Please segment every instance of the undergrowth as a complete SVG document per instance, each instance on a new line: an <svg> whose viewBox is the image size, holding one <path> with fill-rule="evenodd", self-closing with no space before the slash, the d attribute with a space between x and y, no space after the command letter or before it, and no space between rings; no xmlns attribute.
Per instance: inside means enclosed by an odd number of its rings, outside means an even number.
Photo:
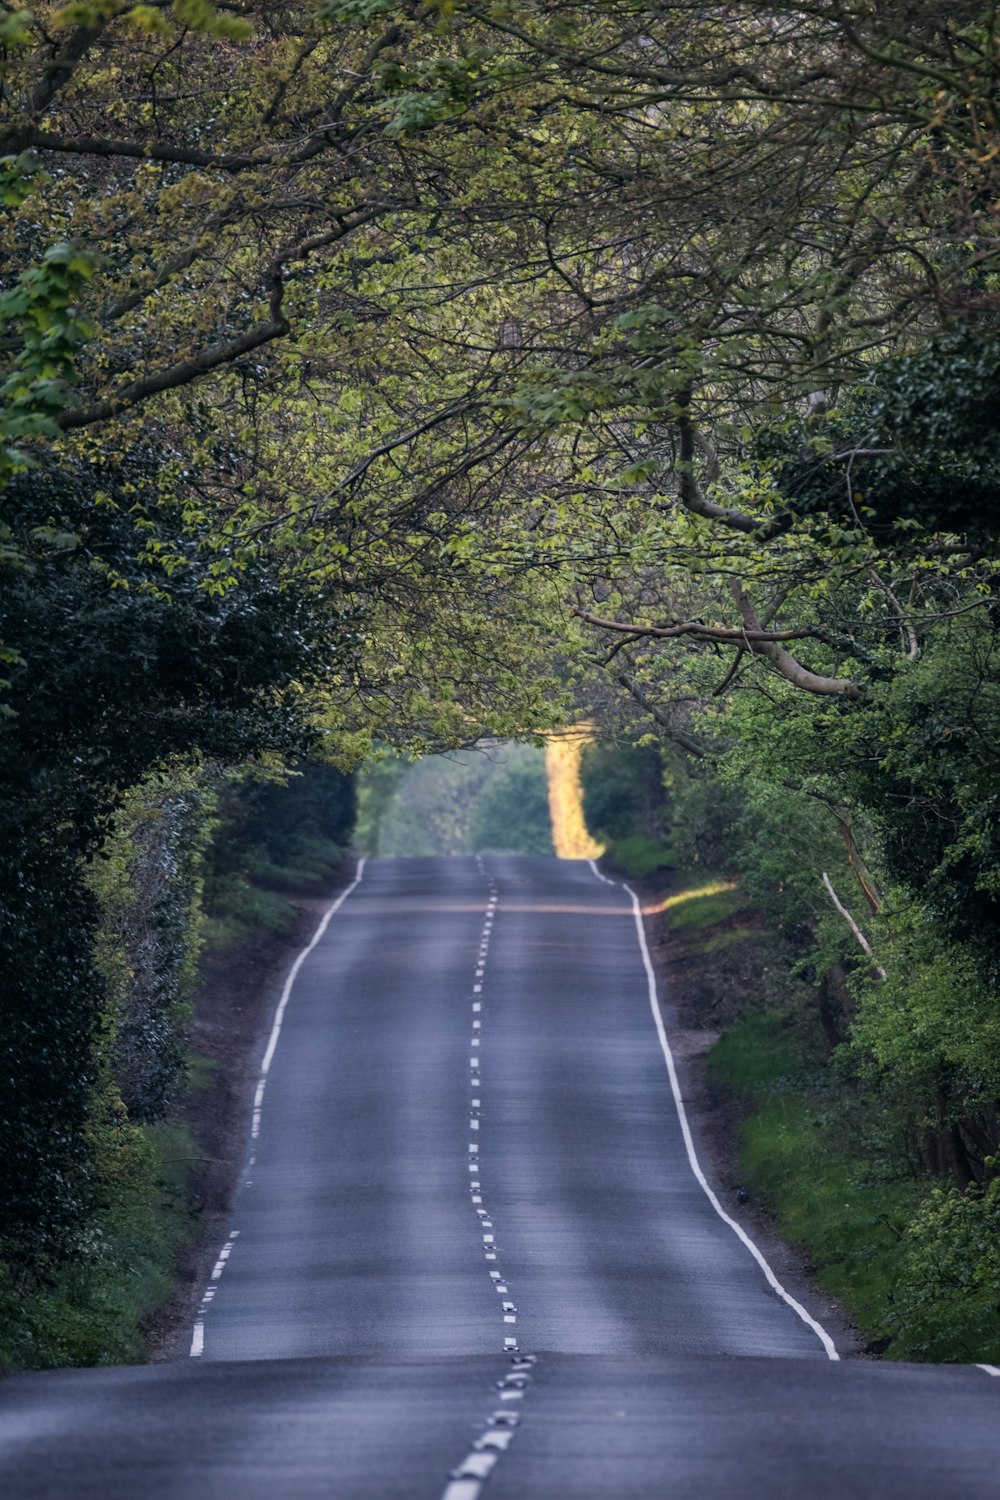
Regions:
<svg viewBox="0 0 1000 1500"><path fill-rule="evenodd" d="M606 849L606 856L614 866L627 877L638 878L657 872L672 869L676 862L673 850L666 841L642 834L610 840Z"/></svg>
<svg viewBox="0 0 1000 1500"><path fill-rule="evenodd" d="M73 1258L44 1277L14 1273L4 1265L0 1287L0 1365L29 1369L138 1363L147 1357L146 1321L166 1299L174 1283L176 1250L191 1233L192 1217L185 1186L197 1156L197 1148L184 1126L163 1124L127 1126L128 1146L121 1153L105 1202Z"/></svg>
<svg viewBox="0 0 1000 1500"><path fill-rule="evenodd" d="M709 1056L709 1069L749 1110L741 1128L741 1169L749 1186L774 1215L783 1236L806 1250L820 1284L848 1308L877 1351L889 1359L946 1362L995 1362L1000 1356L1000 1331L995 1278L979 1271L984 1245L1000 1246L1000 1198L995 1189L965 1194L935 1186L913 1173L901 1149L892 1149L877 1100L837 1077L837 1068L824 1053L810 1019L771 1011L747 1016L722 1037ZM1000 1250L991 1255L995 1274Z"/></svg>

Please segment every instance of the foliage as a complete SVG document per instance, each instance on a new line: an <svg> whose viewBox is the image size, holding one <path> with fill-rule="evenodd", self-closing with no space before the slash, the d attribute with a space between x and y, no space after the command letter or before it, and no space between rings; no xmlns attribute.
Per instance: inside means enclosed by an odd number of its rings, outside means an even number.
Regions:
<svg viewBox="0 0 1000 1500"><path fill-rule="evenodd" d="M617 746L594 744L586 747L581 762L584 815L589 829L601 840L623 840L638 836L654 838L662 831L664 810L662 761L655 746Z"/></svg>
<svg viewBox="0 0 1000 1500"><path fill-rule="evenodd" d="M287 931L295 920L296 910L285 893L298 888L325 887L340 869L353 832L356 807L354 778L323 762L311 760L294 763L281 771L251 766L229 773L221 783L204 861L205 938L211 947L225 947L253 930Z"/></svg>
<svg viewBox="0 0 1000 1500"><path fill-rule="evenodd" d="M594 838L585 821L580 768L584 749L593 737L590 725L582 724L548 738L545 752L553 846L558 858L592 859L603 853L601 844Z"/></svg>
<svg viewBox="0 0 1000 1500"><path fill-rule="evenodd" d="M187 1051L184 1032L190 994L196 981L200 938L202 860L216 801L210 779L203 770L174 766L125 793L97 857L85 867L84 881L98 901L100 916L95 940L94 962L105 988L105 1012L100 1049L118 1098L133 1123L162 1120L183 1079Z"/></svg>
<svg viewBox="0 0 1000 1500"><path fill-rule="evenodd" d="M116 1154L113 1171L104 1173L102 1206L90 1218L86 1239L73 1260L40 1279L0 1263L0 1364L17 1369L142 1362L148 1355L143 1326L169 1294L175 1280L174 1253L191 1232L191 1212L184 1189L196 1150L190 1135L178 1126L129 1127L123 1147Z"/></svg>
<svg viewBox="0 0 1000 1500"><path fill-rule="evenodd" d="M1000 1352L1000 1179L996 1178L985 1188L933 1190L910 1221L903 1242L903 1267L893 1300L892 1325L897 1333L896 1353L898 1358L995 1362Z"/></svg>
<svg viewBox="0 0 1000 1500"><path fill-rule="evenodd" d="M201 585L213 576L215 553L188 543L186 567L167 582L149 542L172 518L155 504L155 456L146 453L122 471L78 466L55 474L39 468L12 481L4 495L12 535L29 563L12 574L0 602L0 630L22 657L5 700L9 711L0 742L0 775L5 789L0 844L0 926L4 948L4 1079L0 1099L6 1148L0 1173L0 1195L5 1207L0 1255L43 1263L71 1252L100 1191L87 1123L95 1109L115 1111L114 1100L105 1096L100 1055L111 977L97 962L101 912L85 867L103 845L125 792L182 757L210 756L232 761L279 747L291 754L314 739L303 689L329 666L343 627L334 609L280 591L272 572L261 564L244 574L243 586L220 593ZM138 1052L159 1052L166 1070L161 1087L142 1061L132 1101L144 1118L168 1092L173 1009L188 959L154 943L145 1019L140 1005L122 1027L122 1045L132 1025ZM162 855L188 869L153 920L183 928L193 889L189 858L169 836ZM141 866L143 838L134 824L129 835ZM174 821L188 814L178 802L160 831ZM133 857L119 844L119 862Z"/></svg>
<svg viewBox="0 0 1000 1500"><path fill-rule="evenodd" d="M544 756L540 750L521 746L516 756L507 756L495 775L488 780L477 803L470 833L470 843L476 850L531 855L551 855L553 851L548 801L548 789Z"/></svg>
<svg viewBox="0 0 1000 1500"><path fill-rule="evenodd" d="M713 1072L753 1110L743 1128L742 1164L748 1182L776 1214L784 1234L805 1248L818 1268L821 1283L845 1302L865 1331L896 1360L992 1361L1000 1344L996 1242L997 1188L930 1188L909 1172L898 1144L886 1151L885 1125L869 1098L839 1094L820 1057L789 1024L789 1016L771 1012L747 1017L725 1036L710 1056Z"/></svg>
<svg viewBox="0 0 1000 1500"><path fill-rule="evenodd" d="M477 750L430 758L400 769L393 775L391 796L383 805L375 833L374 852L384 856L410 856L472 853L485 848L500 852L551 853L543 752L535 748L501 743Z"/></svg>
<svg viewBox="0 0 1000 1500"><path fill-rule="evenodd" d="M829 414L820 426L801 423L773 432L764 429L756 443L763 456L783 458L774 480L789 507L798 514L821 512L838 517L843 526L859 525L884 539L919 545L929 533L955 533L978 545L997 541L996 476L1000 459L1000 425L997 415L1000 386L1000 347L990 329L959 328L908 353L880 362Z"/></svg>

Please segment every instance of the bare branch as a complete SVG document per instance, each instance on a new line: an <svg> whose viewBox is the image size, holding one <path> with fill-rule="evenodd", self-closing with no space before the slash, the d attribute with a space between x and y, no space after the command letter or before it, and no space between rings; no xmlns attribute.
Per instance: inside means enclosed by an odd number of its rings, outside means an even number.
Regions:
<svg viewBox="0 0 1000 1500"><path fill-rule="evenodd" d="M672 724L659 708L650 700L636 680L623 671L618 673L616 679L629 693L634 700L654 721L663 731L666 737L693 756L700 759L708 757L709 752L706 746Z"/></svg>
<svg viewBox="0 0 1000 1500"><path fill-rule="evenodd" d="M807 627L783 631L768 631L758 623L755 629L708 625L700 621L691 620L664 627L614 621L580 610L580 618L594 626L639 638L675 639L685 636L693 636L716 642L743 644L748 642L765 643L804 639L825 640L822 631Z"/></svg>
<svg viewBox="0 0 1000 1500"><path fill-rule="evenodd" d="M827 873L823 872L822 877L823 883L827 890L835 907L850 927L858 943L869 958L873 960L873 949L854 919L839 899ZM886 970L878 964L873 964L876 971L883 980L887 978Z"/></svg>
<svg viewBox="0 0 1000 1500"><path fill-rule="evenodd" d="M862 696L862 690L858 684L850 680L816 674L802 665L775 640L759 639L760 623L747 596L738 580L733 579L729 581L731 591L746 625L746 641L749 650L768 659L779 673L798 688L818 695L841 696L856 700ZM754 632L758 633L758 638L754 639Z"/></svg>

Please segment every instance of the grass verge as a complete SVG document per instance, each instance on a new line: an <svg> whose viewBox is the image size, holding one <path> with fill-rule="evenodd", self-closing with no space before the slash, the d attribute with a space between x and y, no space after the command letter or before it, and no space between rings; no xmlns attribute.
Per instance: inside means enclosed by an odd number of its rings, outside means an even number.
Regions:
<svg viewBox="0 0 1000 1500"><path fill-rule="evenodd" d="M14 1280L6 1269L0 1287L0 1364L13 1368L42 1369L142 1362L147 1357L146 1322L167 1297L174 1282L176 1250L191 1233L192 1215L188 1204L187 1183L198 1152L188 1130L179 1124L127 1127L130 1139L103 1208L94 1221L77 1260L63 1266L49 1279Z"/></svg>
<svg viewBox="0 0 1000 1500"><path fill-rule="evenodd" d="M781 939L732 883L692 873L674 876L668 894L646 896L645 911L653 918L654 948L663 955L683 1026L722 1034L706 1057L715 1095L740 1138L738 1174L785 1239L805 1252L819 1285L837 1297L869 1341L869 1350L894 1360L1000 1363L1000 1181L964 1192L922 1172L914 1147L912 1114L889 1087L860 1070L848 1048L832 1050L814 985L796 977Z"/></svg>
<svg viewBox="0 0 1000 1500"><path fill-rule="evenodd" d="M749 1187L773 1215L783 1236L807 1251L819 1284L843 1302L876 1346L893 1336L892 1315L893 1292L902 1272L905 1255L902 1232L919 1199L917 1184L898 1175L893 1181L864 1150L863 1103L841 1094L815 1037L786 1013L767 1012L748 1016L726 1033L709 1053L709 1070L748 1111L741 1128L741 1170Z"/></svg>

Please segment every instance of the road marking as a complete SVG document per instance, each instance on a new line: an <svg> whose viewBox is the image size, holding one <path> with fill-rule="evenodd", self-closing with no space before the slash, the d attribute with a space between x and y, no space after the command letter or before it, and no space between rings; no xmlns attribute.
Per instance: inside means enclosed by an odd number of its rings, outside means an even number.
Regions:
<svg viewBox="0 0 1000 1500"><path fill-rule="evenodd" d="M329 906L320 921L310 941L301 951L293 963L283 987L260 1069L260 1073L255 1091L251 1127L251 1143L259 1138L265 1087L293 987L304 962L322 939L331 919L361 882L366 861L363 857L358 863L354 879ZM206 1301L204 1297L193 1328L189 1357L201 1357L204 1349L204 1314ZM219 1279L232 1251L233 1244L239 1233L238 1229L231 1232L211 1274L212 1282ZM251 1149L248 1166L253 1166L256 1161L256 1153Z"/></svg>
<svg viewBox="0 0 1000 1500"><path fill-rule="evenodd" d="M975 1366L993 1377L1000 1377L1000 1367L982 1363Z"/></svg>
<svg viewBox="0 0 1000 1500"><path fill-rule="evenodd" d="M497 1453L487 1452L471 1452L452 1473L452 1479L478 1478L483 1479L488 1478L497 1461Z"/></svg>
<svg viewBox="0 0 1000 1500"><path fill-rule="evenodd" d="M442 1495L442 1500L477 1500L482 1492L483 1486L480 1481L470 1479L449 1482Z"/></svg>
<svg viewBox="0 0 1000 1500"><path fill-rule="evenodd" d="M725 1211L701 1168L680 1090L675 1061L668 1041L659 1003L657 986L645 932L640 902L632 888L623 882L621 887L631 899L634 920L647 981L649 1002L665 1062L679 1122L691 1170L720 1218L729 1226L755 1259L772 1289L802 1320L816 1335L830 1360L837 1361L841 1358L829 1334L782 1285L763 1254L741 1225ZM606 884L616 884L607 880L590 860L592 872Z"/></svg>
<svg viewBox="0 0 1000 1500"><path fill-rule="evenodd" d="M230 1233L211 1272L210 1283L203 1295L198 1311L193 1329L189 1357L196 1358L202 1356L204 1349L204 1316L216 1293L216 1289L211 1283L219 1279L232 1252L233 1247L241 1231L233 1229Z"/></svg>
<svg viewBox="0 0 1000 1500"><path fill-rule="evenodd" d="M265 1078L272 1063L288 1002L296 979L306 959L322 939L331 919L361 882L366 861L363 857L359 862L355 879L330 906L322 918L310 942L295 960L284 985L267 1047L261 1066L261 1073Z"/></svg>
<svg viewBox="0 0 1000 1500"><path fill-rule="evenodd" d="M508 1447L517 1421L516 1414L502 1411L493 1411L485 1424L485 1429L473 1445L473 1450L451 1473L440 1500L479 1500L483 1485L500 1455ZM509 1335L503 1338L503 1350L511 1359L513 1372L498 1383L501 1401L522 1400L524 1386L529 1379L533 1356L519 1355L517 1339ZM480 1192L480 1180L470 1182L472 1203L479 1221L485 1261L496 1262L495 1236L492 1232L493 1224ZM498 900L496 883L489 880L490 894L475 973L476 982L482 979L494 912ZM469 1058L470 1081L473 1091L482 1087L479 1055ZM517 1322L514 1302L502 1302L501 1307L502 1323L509 1326ZM482 1170L476 1142L468 1142L470 1173ZM509 1291L498 1269L488 1268L488 1275L500 1295ZM472 1021L471 1049L480 1047L481 1020ZM470 1118L470 1130L477 1132L481 1129L479 1117L474 1112ZM483 1011L483 1002L477 999L472 1001L472 1010L477 1016ZM481 1106L481 1096L471 1097L471 1109L476 1112ZM483 984L475 982L472 994L482 994ZM482 858L477 856L477 869L485 875Z"/></svg>

